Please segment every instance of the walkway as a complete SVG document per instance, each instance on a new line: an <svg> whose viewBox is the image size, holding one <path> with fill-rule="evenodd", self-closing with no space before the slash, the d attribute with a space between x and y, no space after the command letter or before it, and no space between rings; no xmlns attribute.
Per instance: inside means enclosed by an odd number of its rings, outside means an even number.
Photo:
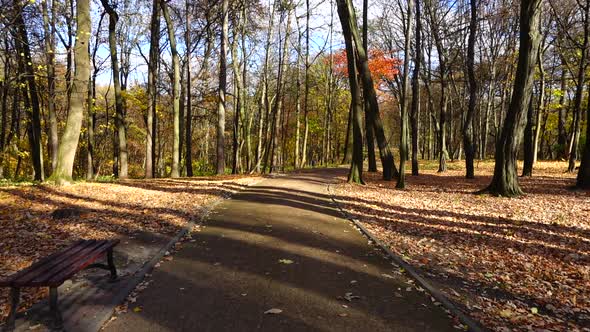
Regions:
<svg viewBox="0 0 590 332"><path fill-rule="evenodd" d="M452 322L440 307L432 305L429 298L414 288L408 291L411 284L344 218L334 206L327 193L327 184L344 171L340 170L317 170L267 179L217 206L207 219L202 231L193 235L194 243L187 242L170 262L165 262L153 272L151 285L138 296L137 302L130 306L129 310L107 325L105 331L453 331ZM280 309L280 314L264 313L271 309Z"/></svg>

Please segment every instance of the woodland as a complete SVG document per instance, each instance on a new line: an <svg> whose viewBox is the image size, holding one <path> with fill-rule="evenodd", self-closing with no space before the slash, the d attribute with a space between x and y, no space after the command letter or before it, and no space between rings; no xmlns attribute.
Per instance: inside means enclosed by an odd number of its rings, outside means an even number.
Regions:
<svg viewBox="0 0 590 332"><path fill-rule="evenodd" d="M58 1L5 1L2 5L1 87L0 174L1 179L65 182L76 179L192 176L196 174L258 173L351 162L350 181L361 183L364 160L370 171L377 171L377 149L384 180L397 179L397 188L404 188L407 159L411 161L411 173L419 175L418 160L439 159L439 172L445 172L447 161L465 159L466 178L474 177L473 160L492 158L497 162L493 182L483 190L497 195L516 196L522 193L518 185L516 159L523 159L522 176L532 175L536 160L568 160L567 172L578 174L576 187L589 187L587 132L588 97L585 93L589 37L588 4L578 1L490 1L398 1L355 4L351 2L237 2L155 1L151 4L131 0L82 2Z"/></svg>
<svg viewBox="0 0 590 332"><path fill-rule="evenodd" d="M590 0L270 0L0 0L0 187L0 229L9 230L0 236L0 276L10 274L79 236L102 237L114 234L114 230L174 233L199 206L260 175L345 166L348 173L335 188L335 199L409 262L426 270L461 307L495 330L532 328L581 330L590 328L588 304L590 279L590 122ZM44 226L49 212L66 205L93 206L90 221L60 229ZM166 228L155 221L167 204L182 212ZM110 219L107 210L126 200L130 204ZM30 305L40 299L43 293L26 294ZM37 241L34 252L17 247ZM454 277L466 278L461 286L448 281ZM543 287L552 288L541 294L535 291ZM0 299L0 315L7 310Z"/></svg>

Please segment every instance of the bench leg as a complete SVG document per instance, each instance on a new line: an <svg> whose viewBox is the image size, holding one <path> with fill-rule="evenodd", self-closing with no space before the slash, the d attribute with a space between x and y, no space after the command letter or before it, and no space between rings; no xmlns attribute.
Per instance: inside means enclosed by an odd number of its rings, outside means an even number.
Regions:
<svg viewBox="0 0 590 332"><path fill-rule="evenodd" d="M17 314L18 307L20 300L20 288L11 287L11 293L10 291L11 307L10 312L8 317L4 331L8 332L9 331L14 331L15 327L16 314Z"/></svg>
<svg viewBox="0 0 590 332"><path fill-rule="evenodd" d="M63 320L58 305L58 294L57 287L50 287L50 310L53 321L52 324L52 330L56 330L59 331L63 330Z"/></svg>
<svg viewBox="0 0 590 332"><path fill-rule="evenodd" d="M114 263L113 254L113 250L112 248L107 251L107 261L108 265L111 275L111 280L113 281L117 279L117 272L116 267Z"/></svg>

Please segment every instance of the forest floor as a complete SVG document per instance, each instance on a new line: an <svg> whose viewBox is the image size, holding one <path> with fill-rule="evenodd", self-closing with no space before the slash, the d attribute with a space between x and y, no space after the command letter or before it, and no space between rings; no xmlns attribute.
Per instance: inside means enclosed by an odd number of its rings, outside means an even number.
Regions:
<svg viewBox="0 0 590 332"><path fill-rule="evenodd" d="M449 164L449 172L436 174L437 166L432 163L422 163L421 176L407 176L407 190L395 190L395 182L381 181L381 173L365 173L366 186L341 184L334 187L336 199L346 210L406 261L419 268L452 299L484 325L498 331L546 331L590 331L590 192L572 191L567 188L575 183L575 175L565 173L566 163L538 162L533 177L518 179L526 194L520 198L503 198L472 194L490 183L494 162L479 162L476 166L476 180L464 179L464 163L458 161Z"/></svg>
<svg viewBox="0 0 590 332"><path fill-rule="evenodd" d="M185 179L130 180L111 183L99 183L81 182L69 186L59 187L47 185L8 187L0 188L0 278L5 277L62 248L81 238L89 239L119 238L124 240L142 232L166 235L174 235L179 231L191 220L198 219L204 208L218 198L227 197L259 179L254 176L226 176L222 177L201 177ZM46 296L47 290L42 288L23 289L21 310L25 310ZM0 322L4 321L8 313L8 290L0 287Z"/></svg>

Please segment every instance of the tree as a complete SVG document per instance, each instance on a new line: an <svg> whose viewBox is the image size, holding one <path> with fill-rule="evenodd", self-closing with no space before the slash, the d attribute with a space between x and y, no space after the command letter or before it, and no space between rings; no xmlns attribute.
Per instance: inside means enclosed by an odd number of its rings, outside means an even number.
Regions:
<svg viewBox="0 0 590 332"><path fill-rule="evenodd" d="M186 66L187 70L186 75L186 115L185 138L185 144L186 150L185 154L186 172L188 177L193 177L192 142L192 101L191 68L191 54L190 50L191 44L191 27L189 5L189 0L185 0L185 10L186 28L185 32L186 54Z"/></svg>
<svg viewBox="0 0 590 332"><path fill-rule="evenodd" d="M71 94L69 98L70 109L69 110L65 128L59 146L57 163L52 177L55 182L59 184L64 184L71 181L73 172L74 160L78 144L84 111L84 106L87 96L88 83L90 71L90 66L88 50L89 39L91 28L90 5L89 0L78 0L76 7L76 19L77 25L76 36L76 40L74 48L74 58L75 68Z"/></svg>
<svg viewBox="0 0 590 332"><path fill-rule="evenodd" d="M358 49L354 49L355 41L353 37L354 32L351 30L356 28L354 14L350 0L337 0L338 12L342 27L346 48L349 83L352 100L351 101L351 119L353 130L352 140L353 144L353 148L351 164L348 177L348 182L353 183L358 183L363 184L362 174L363 166L363 158L362 153L363 147L361 127L361 110L360 89L358 84L357 67L357 63L356 58Z"/></svg>
<svg viewBox="0 0 590 332"><path fill-rule="evenodd" d="M227 54L228 19L228 0L222 0L222 8L221 12L222 18L222 30L220 38L219 76L218 106L217 123L217 158L216 171L219 176L225 173L225 141L224 137L225 125L225 100L227 85L227 62L226 58Z"/></svg>
<svg viewBox="0 0 590 332"><path fill-rule="evenodd" d="M14 5L15 16L14 20L16 27L15 43L18 54L18 65L21 77L19 77L22 94L29 119L28 128L29 143L31 151L31 155L34 171L34 180L39 181L44 181L43 156L41 134L40 104L33 66L33 61L29 44L28 34L23 17L23 6L20 0L15 0Z"/></svg>
<svg viewBox="0 0 590 332"><path fill-rule="evenodd" d="M176 178L180 176L180 136L181 134L180 127L180 69L179 54L177 50L175 32L172 20L169 13L167 2L162 2L161 7L163 16L167 26L168 34L172 56L173 72L173 91L172 95L173 99L173 151L172 162L171 177Z"/></svg>
<svg viewBox="0 0 590 332"><path fill-rule="evenodd" d="M400 164L398 182L397 180L396 188L401 189L405 188L405 164L408 153L408 113L410 93L409 75L410 59L410 53L412 34L412 29L414 4L413 0L408 0L404 23L404 39L405 43L404 48L403 76L401 96L401 119L400 142ZM400 9L402 6L400 3Z"/></svg>
<svg viewBox="0 0 590 332"><path fill-rule="evenodd" d="M473 118L475 114L478 101L478 87L477 80L475 76L475 40L477 33L478 18L477 7L477 0L470 0L470 18L467 57L467 67L469 83L469 101L467 113L463 125L463 143L465 151L466 173L466 178L471 179L475 178L474 171L475 149L473 135Z"/></svg>
<svg viewBox="0 0 590 332"><path fill-rule="evenodd" d="M52 171L57 163L58 145L57 116L55 106L56 91L55 90L55 62L56 42L55 38L57 7L56 0L51 0L51 9L48 9L48 5L49 1L41 1L45 42L46 68L48 96L47 101L47 109L49 121L49 140Z"/></svg>
<svg viewBox="0 0 590 332"><path fill-rule="evenodd" d="M121 91L119 60L117 49L117 43L116 32L119 16L111 4L109 4L108 0L101 0L102 5L109 16L109 44L111 63L111 67L115 96L115 127L117 132L118 152L118 162L120 167L118 169L118 177L125 180L128 176L128 160L127 143L125 121L125 117L123 107L124 100Z"/></svg>
<svg viewBox="0 0 590 332"><path fill-rule="evenodd" d="M148 106L146 120L146 127L147 131L146 142L145 171L145 178L153 178L155 174L154 164L155 158L156 113L157 109L157 95L156 82L158 73L160 29L160 0L153 0L152 5L152 13L150 27L150 48L148 66L148 82L147 86L148 94Z"/></svg>
<svg viewBox="0 0 590 332"><path fill-rule="evenodd" d="M416 0L415 37L415 50L414 69L412 79L412 89L411 120L412 153L412 174L416 176L419 175L418 156L419 123L420 111L420 76L422 60L422 45L421 36L422 32L421 11L421 0Z"/></svg>
<svg viewBox="0 0 590 332"><path fill-rule="evenodd" d="M518 183L516 164L519 140L522 135L524 114L528 107L532 91L535 67L540 45L539 25L540 21L541 0L521 0L520 17L520 30L519 39L520 43L517 67L512 96L501 133L496 148L494 173L491 184L484 191L494 195L511 197L518 196L523 193Z"/></svg>

